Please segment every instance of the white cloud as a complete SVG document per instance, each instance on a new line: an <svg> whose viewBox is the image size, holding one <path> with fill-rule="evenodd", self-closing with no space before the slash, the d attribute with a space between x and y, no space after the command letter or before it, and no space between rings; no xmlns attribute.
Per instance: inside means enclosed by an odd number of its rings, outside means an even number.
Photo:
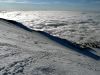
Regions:
<svg viewBox="0 0 100 75"><path fill-rule="evenodd" d="M46 1L36 2L36 0L35 1L34 3L33 0L0 0L0 2L7 3L24 3L37 4L49 4L51 3ZM56 4L60 2L58 1L54 1L55 2L52 2Z"/></svg>
<svg viewBox="0 0 100 75"><path fill-rule="evenodd" d="M16 0L0 0L0 2L16 2Z"/></svg>
<svg viewBox="0 0 100 75"><path fill-rule="evenodd" d="M9 3L29 3L31 1L25 0L0 0L0 2Z"/></svg>
<svg viewBox="0 0 100 75"><path fill-rule="evenodd" d="M95 4L100 4L100 0L75 0L77 1L73 0L0 0L0 2L7 3L24 3L37 4L55 4L68 3L77 3L75 4L80 3L87 3L92 4L90 3Z"/></svg>

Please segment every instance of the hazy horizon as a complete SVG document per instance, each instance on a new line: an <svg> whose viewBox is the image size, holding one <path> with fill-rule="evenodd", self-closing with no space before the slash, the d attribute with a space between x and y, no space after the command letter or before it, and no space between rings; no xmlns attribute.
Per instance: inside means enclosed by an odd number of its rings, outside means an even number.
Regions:
<svg viewBox="0 0 100 75"><path fill-rule="evenodd" d="M0 0L0 10L56 10L61 11L59 10L68 11L66 10L70 11L68 10L83 11L100 11L100 7L99 9L100 5L100 0Z"/></svg>

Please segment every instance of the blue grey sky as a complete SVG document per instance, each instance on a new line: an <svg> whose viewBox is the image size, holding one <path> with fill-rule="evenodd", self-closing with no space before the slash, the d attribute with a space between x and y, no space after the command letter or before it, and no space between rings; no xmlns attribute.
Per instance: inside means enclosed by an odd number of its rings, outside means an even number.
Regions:
<svg viewBox="0 0 100 75"><path fill-rule="evenodd" d="M100 0L0 0L0 8L1 10L5 9L9 9L7 10L12 9L18 10L16 9L25 10L81 10L92 11L90 10L95 11L99 11L100 9Z"/></svg>

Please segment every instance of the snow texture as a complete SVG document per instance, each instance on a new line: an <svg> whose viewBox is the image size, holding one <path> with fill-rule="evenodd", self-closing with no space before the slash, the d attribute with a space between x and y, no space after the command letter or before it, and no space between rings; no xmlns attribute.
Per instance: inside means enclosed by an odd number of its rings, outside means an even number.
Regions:
<svg viewBox="0 0 100 75"><path fill-rule="evenodd" d="M98 47L96 48L100 47L100 13L96 12L83 12L67 11L1 11L0 13L0 17L3 18L13 20L20 22L26 26L34 30L40 31L44 31L54 36L58 36L58 37L66 39L75 43L83 45L83 47Z"/></svg>

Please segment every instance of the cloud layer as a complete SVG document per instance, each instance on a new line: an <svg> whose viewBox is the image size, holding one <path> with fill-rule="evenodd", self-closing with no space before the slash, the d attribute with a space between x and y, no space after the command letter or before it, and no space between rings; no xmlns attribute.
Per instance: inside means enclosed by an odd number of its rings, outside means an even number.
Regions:
<svg viewBox="0 0 100 75"><path fill-rule="evenodd" d="M24 8L25 7L29 8L27 7L29 6L26 6L26 4L30 4L28 5L31 6L30 8L34 7L32 8L37 8L37 7L41 9L55 9L53 8L60 9L65 9L63 10L68 9L74 9L89 10L100 10L100 0L0 0L1 5L0 5L0 8L2 6L3 7L9 7L7 6L12 7L19 3L20 3L18 6L15 7L19 7L19 5L22 5L21 3L23 3L23 5L25 4ZM12 4L10 4L9 3L17 3L15 4L10 5ZM8 3L9 4L7 4L4 3ZM5 4L5 5L3 5L1 4Z"/></svg>
<svg viewBox="0 0 100 75"><path fill-rule="evenodd" d="M75 4L80 3L100 3L100 0L0 0L0 2L4 2L15 3L77 3Z"/></svg>

